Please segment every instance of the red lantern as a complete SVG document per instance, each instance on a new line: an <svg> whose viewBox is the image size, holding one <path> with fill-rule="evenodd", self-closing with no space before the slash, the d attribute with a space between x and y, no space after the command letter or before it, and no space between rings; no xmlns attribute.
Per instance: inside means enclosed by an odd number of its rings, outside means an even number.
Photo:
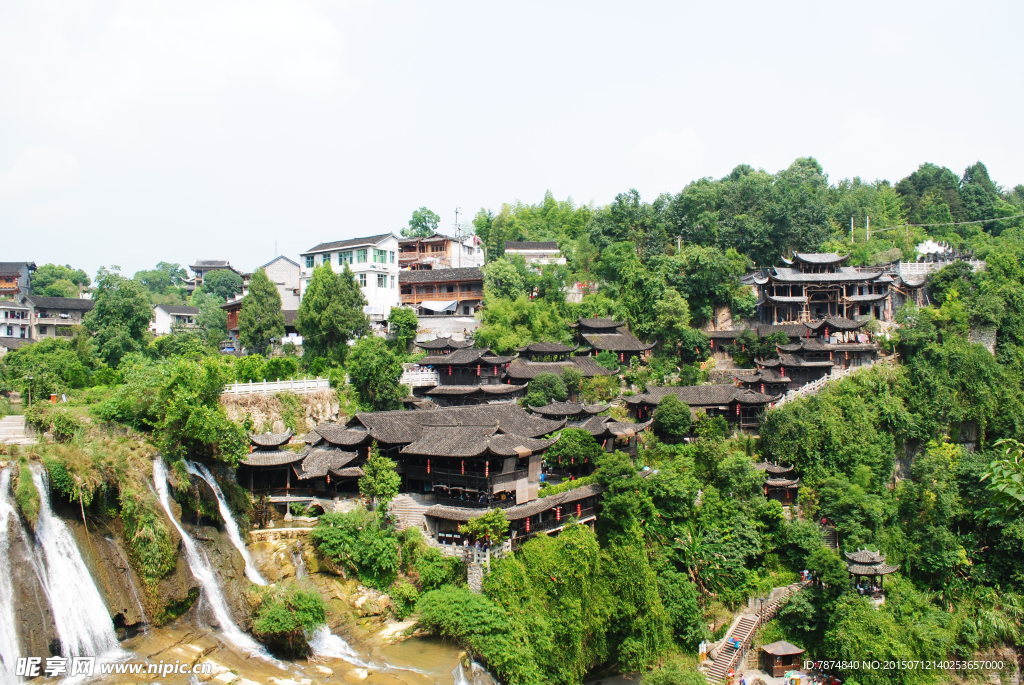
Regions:
<svg viewBox="0 0 1024 685"><path fill-rule="evenodd" d="M578 518L581 517L581 503L577 503L576 506L576 515Z"/></svg>
<svg viewBox="0 0 1024 685"><path fill-rule="evenodd" d="M710 349L714 350L715 346L715 341L716 340L712 339L709 341Z"/></svg>
<svg viewBox="0 0 1024 685"><path fill-rule="evenodd" d="M625 357L624 353L620 353L620 362L624 362L625 361Z"/></svg>
<svg viewBox="0 0 1024 685"><path fill-rule="evenodd" d="M824 330L824 337L827 338L829 337L829 329L826 327Z"/></svg>
<svg viewBox="0 0 1024 685"><path fill-rule="evenodd" d="M498 369L497 365L493 366L492 367L492 375L497 375L498 373Z"/></svg>
<svg viewBox="0 0 1024 685"><path fill-rule="evenodd" d="M780 373L784 378L785 374L785 368L781 366L780 367Z"/></svg>
<svg viewBox="0 0 1024 685"><path fill-rule="evenodd" d="M465 460L463 459L464 460L460 460L460 471L463 476L465 473Z"/></svg>
<svg viewBox="0 0 1024 685"><path fill-rule="evenodd" d="M485 461L485 477L489 477L489 461Z"/></svg>
<svg viewBox="0 0 1024 685"><path fill-rule="evenodd" d="M737 402L736 406L735 411L736 416L740 416L741 412L740 406Z"/></svg>
<svg viewBox="0 0 1024 685"><path fill-rule="evenodd" d="M528 533L530 532L530 520L528 516L525 520L525 532Z"/></svg>
<svg viewBox="0 0 1024 685"><path fill-rule="evenodd" d="M560 522L561 518L561 507L559 506L555 508L556 522Z"/></svg>
<svg viewBox="0 0 1024 685"><path fill-rule="evenodd" d="M478 364L476 367L476 375L479 377L481 374L481 365Z"/></svg>
<svg viewBox="0 0 1024 685"><path fill-rule="evenodd" d="M331 480L329 472L326 476L326 483L329 484L330 484Z"/></svg>
<svg viewBox="0 0 1024 685"><path fill-rule="evenodd" d="M762 383L760 385L760 391L763 395L765 392L765 385L766 384Z"/></svg>
<svg viewBox="0 0 1024 685"><path fill-rule="evenodd" d="M450 364L448 367L448 373L449 377L453 372L452 367Z"/></svg>
<svg viewBox="0 0 1024 685"><path fill-rule="evenodd" d="M426 473L429 474L431 473L431 463L430 459L427 459L426 468Z"/></svg>

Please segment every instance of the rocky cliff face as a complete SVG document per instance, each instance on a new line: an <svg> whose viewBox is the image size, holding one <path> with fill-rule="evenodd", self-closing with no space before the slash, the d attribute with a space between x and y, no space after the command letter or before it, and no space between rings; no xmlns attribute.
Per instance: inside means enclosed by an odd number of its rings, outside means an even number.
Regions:
<svg viewBox="0 0 1024 685"><path fill-rule="evenodd" d="M282 432L287 429L285 418L289 411L275 395L226 395L221 397L221 403L230 419L241 423L248 417L252 420L254 432ZM298 399L300 409L296 418L296 432L302 434L325 422L338 422L342 417L342 407L334 390L323 390L318 392L293 395Z"/></svg>

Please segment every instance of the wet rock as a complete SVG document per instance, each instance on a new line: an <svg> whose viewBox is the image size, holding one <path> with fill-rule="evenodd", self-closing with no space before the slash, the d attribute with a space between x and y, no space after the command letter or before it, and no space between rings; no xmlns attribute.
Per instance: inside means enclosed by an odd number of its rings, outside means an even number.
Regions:
<svg viewBox="0 0 1024 685"><path fill-rule="evenodd" d="M31 542L20 536L11 535L11 560L12 584L16 609L15 616L17 622L16 629L24 655L45 657L54 653L51 648L55 642L59 653L59 645L47 597L30 559L29 546Z"/></svg>

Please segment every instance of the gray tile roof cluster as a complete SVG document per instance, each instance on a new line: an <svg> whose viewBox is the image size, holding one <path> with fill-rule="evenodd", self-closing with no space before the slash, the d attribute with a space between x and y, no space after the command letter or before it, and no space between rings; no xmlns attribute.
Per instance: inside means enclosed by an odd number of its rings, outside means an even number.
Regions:
<svg viewBox="0 0 1024 685"><path fill-rule="evenodd" d="M582 336L590 346L597 350L619 352L645 351L651 349L656 345L644 343L629 331L614 333L581 333Z"/></svg>
<svg viewBox="0 0 1024 685"><path fill-rule="evenodd" d="M457 268L403 270L399 272L399 283L403 284L408 283L414 284L459 281L483 281L483 271L478 267L459 267Z"/></svg>
<svg viewBox="0 0 1024 685"><path fill-rule="evenodd" d="M573 352L577 347L567 345L557 342L534 342L519 349L519 352L539 354L565 354Z"/></svg>
<svg viewBox="0 0 1024 685"><path fill-rule="evenodd" d="M817 265L822 265L837 264L846 261L850 255L840 255L836 253L794 253L793 257L793 261L801 262L806 264Z"/></svg>
<svg viewBox="0 0 1024 685"><path fill-rule="evenodd" d="M250 434L249 437L252 444L258 447L278 447L288 443L293 435L292 429L288 429L283 433L275 433L269 432L261 434Z"/></svg>
<svg viewBox="0 0 1024 685"><path fill-rule="evenodd" d="M803 654L806 650L786 641L780 640L760 647L765 652L774 656L786 656Z"/></svg>
<svg viewBox="0 0 1024 685"><path fill-rule="evenodd" d="M300 465L295 471L299 480L305 480L324 477L329 473L340 477L339 471L358 457L358 453L346 451L332 447L313 447L308 449Z"/></svg>
<svg viewBox="0 0 1024 685"><path fill-rule="evenodd" d="M769 474L777 475L793 472L793 466L788 466L780 465L765 461L754 464L755 470L763 471Z"/></svg>
<svg viewBox="0 0 1024 685"><path fill-rule="evenodd" d="M417 362L421 365L459 365L483 363L492 365L508 363L512 360L512 356L497 356L490 350L485 348L465 347L457 349L446 355L432 355L424 357Z"/></svg>
<svg viewBox="0 0 1024 685"><path fill-rule="evenodd" d="M526 385L502 384L486 384L484 385L439 385L427 391L425 395L434 396L459 396L476 394L501 396L502 395L512 394L526 389Z"/></svg>
<svg viewBox="0 0 1024 685"><path fill-rule="evenodd" d="M37 270L34 262L0 262L0 275L12 275L19 274L22 270L26 268L31 271Z"/></svg>
<svg viewBox="0 0 1024 685"><path fill-rule="evenodd" d="M789 353L782 352L776 359L759 359L755 361L759 366L771 368L777 367L790 368L830 368L835 365L829 360L807 360Z"/></svg>
<svg viewBox="0 0 1024 685"><path fill-rule="evenodd" d="M10 337L0 337L0 347L3 347L9 350L19 349L36 341L28 338Z"/></svg>
<svg viewBox="0 0 1024 685"><path fill-rule="evenodd" d="M802 323L795 323L793 324L761 324L751 327L737 328L713 331L706 331L709 338L719 340L734 340L740 336L744 331L749 330L756 334L759 338L763 338L777 332L781 332L792 338L799 338L808 335L808 328Z"/></svg>
<svg viewBox="0 0 1024 685"><path fill-rule="evenodd" d="M577 416L583 414L592 415L597 414L608 409L608 404L590 405L585 405L580 403L570 402L553 402L546 405L538 407L531 407L529 411L546 416L555 416L560 417Z"/></svg>
<svg viewBox="0 0 1024 685"><path fill-rule="evenodd" d="M257 467L271 467L288 465L298 462L305 458L305 453L288 450L258 450L249 454L240 461L242 465Z"/></svg>
<svg viewBox="0 0 1024 685"><path fill-rule="evenodd" d="M185 315L198 316L200 312L199 308L185 305L175 305L161 304L154 307L162 309L169 314L176 315Z"/></svg>
<svg viewBox="0 0 1024 685"><path fill-rule="evenodd" d="M736 374L735 378L741 382L746 383L788 383L792 380L775 370L766 368Z"/></svg>
<svg viewBox="0 0 1024 685"><path fill-rule="evenodd" d="M790 267L775 267L770 270L770 278L777 281L788 282L847 282L876 280L882 274L882 270L872 271L860 271L854 267L842 266L831 272L806 272Z"/></svg>
<svg viewBox="0 0 1024 685"><path fill-rule="evenodd" d="M451 337L439 337L434 339L415 342L414 344L424 350L455 349L467 348L472 346L472 341L460 340L456 340Z"/></svg>
<svg viewBox="0 0 1024 685"><path fill-rule="evenodd" d="M591 317L589 318L581 317L572 325L585 330L596 331L610 331L614 332L625 325L623 322L616 321L615 319L599 317Z"/></svg>
<svg viewBox="0 0 1024 685"><path fill-rule="evenodd" d="M303 254L366 245L374 245L378 244L387 238L392 237L393 233L385 233L375 235L321 243L309 249Z"/></svg>
<svg viewBox="0 0 1024 685"><path fill-rule="evenodd" d="M363 444L367 441L368 436L365 430L350 429L341 424L331 423L322 423L315 428L306 437L306 441L314 445L323 442L342 447L355 447Z"/></svg>

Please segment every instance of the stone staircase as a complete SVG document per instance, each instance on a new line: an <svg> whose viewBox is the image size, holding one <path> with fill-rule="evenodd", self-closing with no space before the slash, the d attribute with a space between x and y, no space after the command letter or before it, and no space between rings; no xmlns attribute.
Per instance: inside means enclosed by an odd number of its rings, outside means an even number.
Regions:
<svg viewBox="0 0 1024 685"><path fill-rule="evenodd" d="M423 503L422 499L410 494L399 494L388 504L388 512L395 517L397 528L402 529L413 527L419 528L426 533L426 528L424 512L430 504Z"/></svg>
<svg viewBox="0 0 1024 685"><path fill-rule="evenodd" d="M738 675L747 652L752 645L753 637L762 624L773 618L792 595L804 588L808 584L801 582L774 589L767 599L752 611L748 610L737 616L723 638L709 650L709 659L703 663L701 667L709 683L725 683L730 671Z"/></svg>
<svg viewBox="0 0 1024 685"><path fill-rule="evenodd" d="M0 419L0 444L13 445L23 445L34 444L38 441L34 436L30 435L23 415L10 415Z"/></svg>
<svg viewBox="0 0 1024 685"><path fill-rule="evenodd" d="M831 526L822 526L822 536L824 544L831 549L835 550L839 549L838 533L835 527Z"/></svg>

